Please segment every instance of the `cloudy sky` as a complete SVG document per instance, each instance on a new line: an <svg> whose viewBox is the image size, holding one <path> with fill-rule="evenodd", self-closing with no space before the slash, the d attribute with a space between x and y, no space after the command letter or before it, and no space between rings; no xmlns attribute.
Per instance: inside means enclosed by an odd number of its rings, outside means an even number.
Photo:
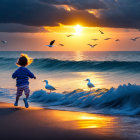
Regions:
<svg viewBox="0 0 140 140"><path fill-rule="evenodd" d="M88 51L92 49L86 45L89 43L94 44L95 42L91 41L91 39L96 38L100 39L95 43L100 44L93 50L100 51L116 51L120 50L123 51L127 51L140 50L139 45L140 41L138 40L135 42L131 41L130 38L134 38L140 36L140 0L0 0L0 40L7 40L8 42L7 46L1 46L0 50L21 50L34 51L32 50L41 51L56 51L69 51L73 50L80 51ZM53 39L57 40L56 41L56 45L63 43L66 45L62 47L50 48L43 46ZM65 37L68 34L73 34L77 32L75 26L80 25L82 29L80 33L70 38ZM114 39L105 42L104 38L109 37ZM106 34L101 35L98 30L102 30ZM114 40L119 38L120 39L119 43Z"/></svg>

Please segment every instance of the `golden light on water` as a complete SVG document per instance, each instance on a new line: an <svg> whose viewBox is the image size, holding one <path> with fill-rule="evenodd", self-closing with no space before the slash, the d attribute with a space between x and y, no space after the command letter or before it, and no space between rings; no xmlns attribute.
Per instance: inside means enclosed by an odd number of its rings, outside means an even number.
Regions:
<svg viewBox="0 0 140 140"><path fill-rule="evenodd" d="M112 118L110 118L102 116L90 115L92 116L88 115L90 116L87 115L85 116L81 116L80 119L82 121L78 121L78 127L81 128L99 128L106 127L108 124L109 123L108 120L111 121L112 121Z"/></svg>
<svg viewBox="0 0 140 140"><path fill-rule="evenodd" d="M55 126L56 128L58 123L60 127L68 129L82 129L80 130L88 129L89 132L94 133L101 135L108 135L115 134L117 130L118 129L114 127L118 125L118 121L116 117L103 115L94 114L90 114L82 112L78 112L62 111L51 111L51 118L52 119L56 120L56 117L58 122L57 122Z"/></svg>

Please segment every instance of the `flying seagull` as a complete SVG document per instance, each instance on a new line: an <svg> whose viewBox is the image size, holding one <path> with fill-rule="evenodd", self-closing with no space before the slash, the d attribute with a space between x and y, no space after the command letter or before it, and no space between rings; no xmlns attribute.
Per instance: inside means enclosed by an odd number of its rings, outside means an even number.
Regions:
<svg viewBox="0 0 140 140"><path fill-rule="evenodd" d="M53 45L55 41L54 39L53 41L51 41L49 45L44 45L50 47L54 47L56 45Z"/></svg>
<svg viewBox="0 0 140 140"><path fill-rule="evenodd" d="M103 34L105 33L100 30L98 31L102 34Z"/></svg>
<svg viewBox="0 0 140 140"><path fill-rule="evenodd" d="M93 39L91 40L97 41L99 39Z"/></svg>
<svg viewBox="0 0 140 140"><path fill-rule="evenodd" d="M85 81L88 81L87 85L90 89L91 92L91 88L95 87L93 83L90 82L90 79L86 79Z"/></svg>
<svg viewBox="0 0 140 140"><path fill-rule="evenodd" d="M113 38L107 38L103 40L109 40Z"/></svg>
<svg viewBox="0 0 140 140"><path fill-rule="evenodd" d="M95 45L87 44L92 48L93 48L97 45L99 44L93 44Z"/></svg>
<svg viewBox="0 0 140 140"><path fill-rule="evenodd" d="M64 44L59 44L60 46L64 46Z"/></svg>
<svg viewBox="0 0 140 140"><path fill-rule="evenodd" d="M74 36L72 34L70 35L65 35L68 37Z"/></svg>
<svg viewBox="0 0 140 140"><path fill-rule="evenodd" d="M137 38L132 38L129 40L135 41L140 38L140 37L135 37Z"/></svg>
<svg viewBox="0 0 140 140"><path fill-rule="evenodd" d="M54 87L48 84L48 80L46 80L42 81L47 83L46 84L45 88L51 91L49 92L52 93L50 92L57 89L54 88Z"/></svg>
<svg viewBox="0 0 140 140"><path fill-rule="evenodd" d="M7 44L7 41L3 40L0 42L3 44Z"/></svg>

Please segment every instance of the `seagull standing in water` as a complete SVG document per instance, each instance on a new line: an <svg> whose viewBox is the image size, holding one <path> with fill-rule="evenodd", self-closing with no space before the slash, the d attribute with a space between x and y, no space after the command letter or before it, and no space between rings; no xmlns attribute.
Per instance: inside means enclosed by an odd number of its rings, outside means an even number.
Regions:
<svg viewBox="0 0 140 140"><path fill-rule="evenodd" d="M48 84L48 80L46 80L42 81L47 83L46 84L45 88L49 90L50 90L50 94L49 92L50 95L51 91L56 90L54 87Z"/></svg>
<svg viewBox="0 0 140 140"><path fill-rule="evenodd" d="M56 45L53 45L55 41L54 39L53 41L51 41L49 45L44 45L50 47L54 47Z"/></svg>
<svg viewBox="0 0 140 140"><path fill-rule="evenodd" d="M88 81L87 85L90 89L90 93L91 92L91 88L95 87L93 83L90 82L90 79L86 79L85 81Z"/></svg>

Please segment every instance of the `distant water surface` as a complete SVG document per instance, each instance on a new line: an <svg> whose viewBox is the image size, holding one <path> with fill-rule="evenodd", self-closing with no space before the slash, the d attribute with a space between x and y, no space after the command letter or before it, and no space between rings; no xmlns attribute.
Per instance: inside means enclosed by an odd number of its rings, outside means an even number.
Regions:
<svg viewBox="0 0 140 140"><path fill-rule="evenodd" d="M39 89L43 89L45 84L41 82L46 78L50 84L54 85L60 92L72 90L80 88L87 90L86 82L84 80L88 78L95 84L96 88L105 88L103 87L109 88L113 86L117 86L121 84L128 84L126 83L139 84L140 82L140 52L14 52L10 52L0 52L0 67L1 65L0 73L1 79L0 83L1 87L8 88L15 88L15 80L12 80L11 77L12 73L17 69L16 62L21 53L27 53L30 57L34 58L34 61L28 68L36 75L37 79L35 80L30 80L30 86L32 91Z"/></svg>

